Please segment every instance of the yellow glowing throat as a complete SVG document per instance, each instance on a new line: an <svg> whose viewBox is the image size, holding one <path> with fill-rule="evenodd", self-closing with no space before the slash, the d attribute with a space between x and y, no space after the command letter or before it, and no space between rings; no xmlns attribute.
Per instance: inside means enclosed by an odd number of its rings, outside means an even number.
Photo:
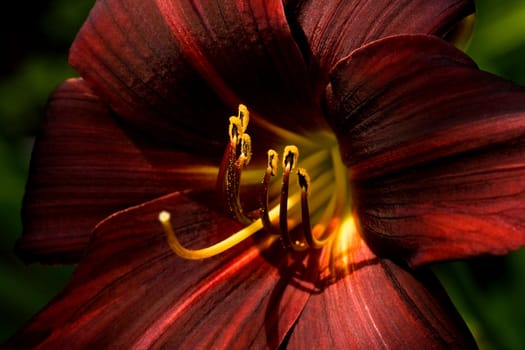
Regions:
<svg viewBox="0 0 525 350"><path fill-rule="evenodd" d="M247 107L240 104L237 116L230 117L229 132L230 142L226 148L218 175L217 187L221 200L230 214L246 226L227 238L211 246L200 249L187 249L179 241L171 224L169 211L162 211L158 217L166 233L169 246L179 256L186 259L197 260L211 257L226 251L259 231L264 230L276 238L280 237L287 248L294 251L302 251L308 249L318 249L333 241L338 236L340 240L351 232L356 232L351 211L350 194L347 169L342 163L337 143L334 136L323 133L315 143L315 147L311 147L312 143L305 147L309 152L302 162L302 167L296 170L299 157L299 148L294 145L285 146L281 162L283 169L279 200L271 206L268 204L269 192L276 193L280 184L271 181L271 177L277 175L278 161L278 153L273 150L268 150L268 160L262 183L262 193L260 215L257 219L247 217L242 209L239 198L241 173L251 160L251 138L246 132L250 116ZM251 182L260 181L261 170L248 170L243 173ZM289 183L289 177L295 173L299 181ZM306 169L311 169L314 181L311 181ZM304 138L292 137L299 141ZM300 224L303 230L297 229Z"/></svg>

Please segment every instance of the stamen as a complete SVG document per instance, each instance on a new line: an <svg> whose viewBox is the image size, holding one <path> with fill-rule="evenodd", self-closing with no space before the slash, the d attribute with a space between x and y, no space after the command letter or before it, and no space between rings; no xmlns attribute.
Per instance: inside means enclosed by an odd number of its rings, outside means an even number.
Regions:
<svg viewBox="0 0 525 350"><path fill-rule="evenodd" d="M250 161L252 156L251 145L251 138L248 133L247 135L245 132L242 136L241 141L240 151L241 153L238 159L238 162L242 163L241 166L244 167L248 165Z"/></svg>
<svg viewBox="0 0 525 350"><path fill-rule="evenodd" d="M298 179L299 185L301 189L301 213L303 230L305 239L309 247L313 248L318 249L322 247L327 243L331 236L331 234L320 240L316 238L312 231L310 220L310 216L308 202L308 190L310 186L310 178L308 174L304 168L300 168L298 171Z"/></svg>
<svg viewBox="0 0 525 350"><path fill-rule="evenodd" d="M298 182L300 187L302 191L307 192L309 192L308 191L310 184L310 178L305 168L299 168L298 171Z"/></svg>
<svg viewBox="0 0 525 350"><path fill-rule="evenodd" d="M285 147L283 157L283 167L284 169L282 183L280 201L280 205L279 226L285 246L294 250L295 251L304 251L307 247L303 242L292 240L288 227L288 206L289 184L289 177L291 172L298 160L299 153L297 147L292 145L290 145Z"/></svg>
<svg viewBox="0 0 525 350"><path fill-rule="evenodd" d="M278 160L278 155L276 151L272 149L271 149L267 151L268 155L268 167L271 171L271 175L274 176L276 175Z"/></svg>
<svg viewBox="0 0 525 350"><path fill-rule="evenodd" d="M268 163L263 180L263 190L261 198L261 210L260 208L261 219L265 230L272 234L277 235L279 234L277 229L275 229L270 220L269 215L268 205L269 193L270 182L271 176L276 176L276 171L278 160L278 155L276 151L271 148L268 152Z"/></svg>
<svg viewBox="0 0 525 350"><path fill-rule="evenodd" d="M245 130L243 126L242 120L237 117L233 116L229 118L229 137L231 142L235 144L236 147L241 137Z"/></svg>
<svg viewBox="0 0 525 350"><path fill-rule="evenodd" d="M241 103L238 107L238 118L241 122L242 127L242 131L245 132L247 128L250 119L250 115L248 110L246 106L242 104Z"/></svg>
<svg viewBox="0 0 525 350"><path fill-rule="evenodd" d="M217 187L221 200L225 205L228 212L240 222L247 225L253 221L243 213L240 201L240 182L242 170L249 162L251 158L251 139L249 135L244 132L247 125L248 119L244 118L249 114L243 111L243 119L233 116L229 118L229 133L230 141L227 146L222 160L217 179ZM238 147L240 143L240 155L237 157Z"/></svg>
<svg viewBox="0 0 525 350"><path fill-rule="evenodd" d="M168 243L173 251L182 258L194 260L207 258L221 253L233 247L263 228L271 235L268 242L280 237L286 247L294 251L303 251L309 248L317 249L323 247L341 227L339 214L348 210L345 166L341 163L337 147L322 149L312 149L301 164L311 169L316 181L311 184L310 177L305 168L300 168L297 172L299 188L293 188L291 195L289 188L290 173L297 167L300 152L296 146L290 144L284 148L282 159L283 170L279 204L269 209L271 177L276 175L279 162L279 157L276 151L269 149L267 165L262 182L263 187L261 197L260 218L256 220L244 214L240 199L240 187L242 170L250 163L252 155L252 144L250 135L246 132L250 117L248 109L243 105L239 105L237 116L230 117L228 131L229 138L219 170L217 184L220 200L224 205L227 212L234 218L246 226L222 241L202 249L189 249L184 247L177 238L170 220L170 213L164 211L159 214L159 219L167 236ZM258 177L256 170L248 171L250 183L254 183ZM317 194L308 203L308 194L312 191ZM312 230L311 217L316 221L317 225ZM276 195L277 183L272 192L272 196ZM302 234L297 228L300 224L303 228ZM333 167L334 171L326 171L328 167Z"/></svg>
<svg viewBox="0 0 525 350"><path fill-rule="evenodd" d="M283 167L286 171L287 166L288 167L292 170L294 169L298 160L299 154L298 148L293 145L289 145L284 148L283 157Z"/></svg>

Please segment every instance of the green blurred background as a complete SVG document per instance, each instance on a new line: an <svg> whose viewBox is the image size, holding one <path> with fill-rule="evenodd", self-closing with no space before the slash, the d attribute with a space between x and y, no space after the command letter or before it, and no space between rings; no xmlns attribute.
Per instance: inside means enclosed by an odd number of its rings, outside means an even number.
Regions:
<svg viewBox="0 0 525 350"><path fill-rule="evenodd" d="M54 296L62 288L73 271L73 267L26 266L13 255L12 247L21 230L19 214L34 135L39 125L47 97L54 87L66 78L77 75L67 64L68 47L95 0L44 0L28 4L20 1L10 5L11 9L1 11L0 37L4 47L0 69L0 343L8 337ZM525 248L506 257L485 258L472 261L440 264L435 270L477 338L482 349L525 349ZM483 69L525 85L525 0L477 0L478 11L477 22L469 53Z"/></svg>

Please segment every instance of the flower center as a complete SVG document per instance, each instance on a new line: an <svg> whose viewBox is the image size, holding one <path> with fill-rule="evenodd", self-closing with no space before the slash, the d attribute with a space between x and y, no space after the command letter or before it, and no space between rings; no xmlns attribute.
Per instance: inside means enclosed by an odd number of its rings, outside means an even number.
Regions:
<svg viewBox="0 0 525 350"><path fill-rule="evenodd" d="M238 115L229 118L229 139L218 174L217 187L220 199L228 213L238 221L247 226L222 241L203 249L188 249L181 244L170 222L170 214L163 210L159 215L159 219L167 235L169 245L174 252L182 258L196 260L211 257L226 251L259 231L264 230L273 237L281 239L285 247L292 251L303 251L309 249L319 249L345 234L349 225L353 225L350 199L350 189L348 185L348 171L342 162L335 136L322 133L307 138L294 137L306 154L299 167L299 147L295 145L285 146L282 155L282 165L281 182L271 180L279 173L279 153L272 149L268 150L266 167L264 171L245 170L249 183L259 183L263 172L261 191L260 208L257 215L249 216L244 212L240 199L241 175L250 162L252 156L251 138L246 132L249 121L249 111L244 105L240 105ZM293 177L297 181L289 181Z"/></svg>

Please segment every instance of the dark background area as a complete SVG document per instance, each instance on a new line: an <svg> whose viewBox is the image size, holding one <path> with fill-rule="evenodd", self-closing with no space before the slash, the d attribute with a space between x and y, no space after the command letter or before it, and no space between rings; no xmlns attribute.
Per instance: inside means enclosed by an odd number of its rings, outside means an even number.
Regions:
<svg viewBox="0 0 525 350"><path fill-rule="evenodd" d="M21 230L19 213L34 135L41 120L48 95L62 80L77 75L67 64L68 48L95 0L48 0L28 3L19 1L9 4L10 10L4 9L0 15L0 41L3 45L0 68L0 343L20 327L64 286L74 267L24 265L13 253L13 245ZM472 261L441 264L434 268L483 349L523 349L525 341L525 248L506 257L483 258ZM477 0L478 13L476 29L468 52L483 69L525 85L525 0Z"/></svg>
<svg viewBox="0 0 525 350"><path fill-rule="evenodd" d="M10 2L8 9L4 8L0 13L0 41L3 45L0 68L0 343L23 324L44 305L62 288L74 267L59 267L41 266L37 264L26 266L13 254L13 245L21 231L20 210L28 168L33 138L43 115L44 108L48 95L62 80L77 75L67 64L67 56L68 48L95 0L42 0L29 2L21 1Z"/></svg>

